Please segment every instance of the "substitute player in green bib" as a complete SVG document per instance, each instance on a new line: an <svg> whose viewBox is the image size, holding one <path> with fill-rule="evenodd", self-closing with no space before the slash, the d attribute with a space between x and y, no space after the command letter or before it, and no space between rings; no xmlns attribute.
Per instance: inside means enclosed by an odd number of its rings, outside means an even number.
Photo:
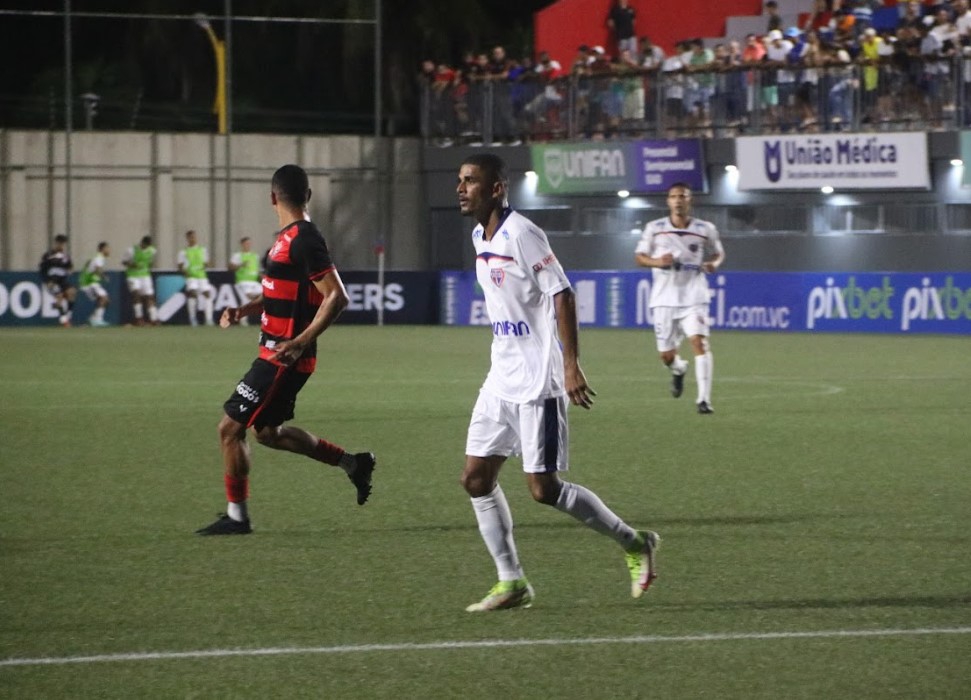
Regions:
<svg viewBox="0 0 971 700"><path fill-rule="evenodd" d="M96 254L86 262L81 271L79 280L80 290L90 299L95 302L95 308L90 317L89 322L92 327L105 327L109 325L104 319L105 310L110 302L109 296L103 285L106 280L106 260L110 255L110 247L108 242L102 241L98 245Z"/></svg>
<svg viewBox="0 0 971 700"><path fill-rule="evenodd" d="M153 267L157 251L153 245L151 236L146 235L140 241L138 245L131 246L126 252L122 260L126 268L127 285L131 296L134 324L139 326L146 325L145 316L147 312L148 322L152 325L159 325L155 297L154 286L151 272Z"/></svg>
<svg viewBox="0 0 971 700"><path fill-rule="evenodd" d="M252 242L249 237L243 237L240 241L241 250L234 253L229 262L229 270L235 272L235 289L241 306L260 297L262 292L259 255L251 250ZM248 325L248 318L244 316L240 320L240 325Z"/></svg>
<svg viewBox="0 0 971 700"><path fill-rule="evenodd" d="M198 307L201 300L206 325L215 325L213 315L213 306L215 291L209 281L206 272L210 262L208 252L204 246L198 245L196 231L190 230L185 233L187 247L178 253L178 267L185 279L184 291L190 324L194 326L198 326Z"/></svg>

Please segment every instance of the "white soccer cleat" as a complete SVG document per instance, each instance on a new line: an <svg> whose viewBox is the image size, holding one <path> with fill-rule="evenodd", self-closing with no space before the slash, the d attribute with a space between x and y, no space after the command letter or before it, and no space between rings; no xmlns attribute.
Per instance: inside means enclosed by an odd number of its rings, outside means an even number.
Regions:
<svg viewBox="0 0 971 700"><path fill-rule="evenodd" d="M654 531L640 531L639 535L645 540L641 547L625 554L626 561L631 577L631 596L639 599L648 589L653 581L657 578L656 559L656 553L660 545L660 536Z"/></svg>

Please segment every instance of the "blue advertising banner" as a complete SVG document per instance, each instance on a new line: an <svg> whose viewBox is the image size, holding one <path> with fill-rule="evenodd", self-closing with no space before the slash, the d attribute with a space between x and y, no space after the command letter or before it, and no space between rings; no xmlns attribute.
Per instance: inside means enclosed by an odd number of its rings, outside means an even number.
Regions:
<svg viewBox="0 0 971 700"><path fill-rule="evenodd" d="M60 312L55 305L55 299L42 282L38 272L0 272L0 326L35 325L57 326ZM109 295L110 301L105 313L105 320L112 325L119 324L124 305L121 303L123 290L127 291L121 272L110 272L102 286ZM94 307L94 303L78 290L71 321L75 325L83 325L87 322ZM77 274L71 275L71 282L77 287Z"/></svg>
<svg viewBox="0 0 971 700"><path fill-rule="evenodd" d="M376 324L379 305L384 305L384 322L390 324L437 324L439 278L436 272L386 271L383 288L377 281L377 273L372 271L340 271L349 297L349 303L338 322L344 324ZM182 291L185 282L181 275L174 273L155 274L157 300L160 320L164 323L189 323ZM216 292L214 303L214 318L218 319L224 308L241 305L233 284L233 274L224 270L209 272L209 279Z"/></svg>
<svg viewBox="0 0 971 700"><path fill-rule="evenodd" d="M712 328L758 331L790 331L971 334L971 273L782 273L724 272L710 276L711 296L710 316ZM585 271L568 273L576 293L580 323L588 326L633 328L650 326L653 320L649 304L652 277L648 271L633 270L627 271ZM441 323L455 325L485 325L489 324L483 296L472 271L441 273Z"/></svg>
<svg viewBox="0 0 971 700"><path fill-rule="evenodd" d="M376 324L379 305L383 304L385 324L434 324L438 322L440 280L437 272L386 271L383 288L377 281L377 273L373 271L342 271L341 275L349 297L349 304L338 321L344 324ZM21 325L57 325L59 314L54 299L35 272L0 272L0 326ZM158 271L153 273L159 320L165 324L188 324L183 276L173 271ZM130 323L132 319L131 303L124 275L121 271L111 271L104 286L111 298L104 318L111 325ZM224 308L240 306L241 302L234 286L234 276L229 271L209 271L208 277L213 289L213 320L217 322ZM73 325L86 324L95 305L79 292L73 314Z"/></svg>

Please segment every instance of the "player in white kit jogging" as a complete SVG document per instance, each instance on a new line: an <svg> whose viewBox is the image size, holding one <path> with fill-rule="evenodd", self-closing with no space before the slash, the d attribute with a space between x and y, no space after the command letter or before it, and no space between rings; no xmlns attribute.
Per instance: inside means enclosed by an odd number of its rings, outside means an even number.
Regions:
<svg viewBox="0 0 971 700"><path fill-rule="evenodd" d="M507 200L508 181L503 160L492 154L476 154L465 159L460 167L457 190L461 212L479 222L472 234L476 255L476 277L483 290L493 333L490 370L478 396L469 426L462 483L471 500L481 534L497 568L498 582L482 600L467 607L469 613L531 606L534 594L519 561L514 541L512 516L498 479L501 466L509 456L520 453L530 493L536 501L559 509L623 546L631 579L631 595L638 599L656 577L655 555L660 539L655 532L633 530L587 488L560 479L559 473L568 469L568 402L589 410L595 393L588 385L578 361L578 327L574 293L563 270L552 251L545 233L528 219L509 208Z"/></svg>
<svg viewBox="0 0 971 700"><path fill-rule="evenodd" d="M647 223L635 251L635 261L639 266L652 268L652 283L649 305L653 313L653 322L660 359L672 372L672 394L676 399L682 395L685 376L689 363L678 355L678 348L685 338L689 338L695 357L695 372L698 389L696 405L699 414L714 413L711 403L713 360L709 342L709 289L705 273L714 273L724 260L724 252L717 229L712 223L691 217L691 188L682 182L669 187L667 198L670 216Z"/></svg>

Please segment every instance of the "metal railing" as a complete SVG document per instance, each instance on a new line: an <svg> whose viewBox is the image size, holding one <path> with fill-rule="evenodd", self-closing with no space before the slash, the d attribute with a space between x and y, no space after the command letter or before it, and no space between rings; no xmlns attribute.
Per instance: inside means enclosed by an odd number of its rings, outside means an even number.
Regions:
<svg viewBox="0 0 971 700"><path fill-rule="evenodd" d="M477 80L422 84L420 126L424 142L441 146L621 138L727 137L776 133L812 133L879 130L887 131L946 130L971 126L971 58L958 57L937 59L909 56L873 62L803 66L767 64L673 71L626 69L594 74L578 74L547 81L533 72L516 81Z"/></svg>

